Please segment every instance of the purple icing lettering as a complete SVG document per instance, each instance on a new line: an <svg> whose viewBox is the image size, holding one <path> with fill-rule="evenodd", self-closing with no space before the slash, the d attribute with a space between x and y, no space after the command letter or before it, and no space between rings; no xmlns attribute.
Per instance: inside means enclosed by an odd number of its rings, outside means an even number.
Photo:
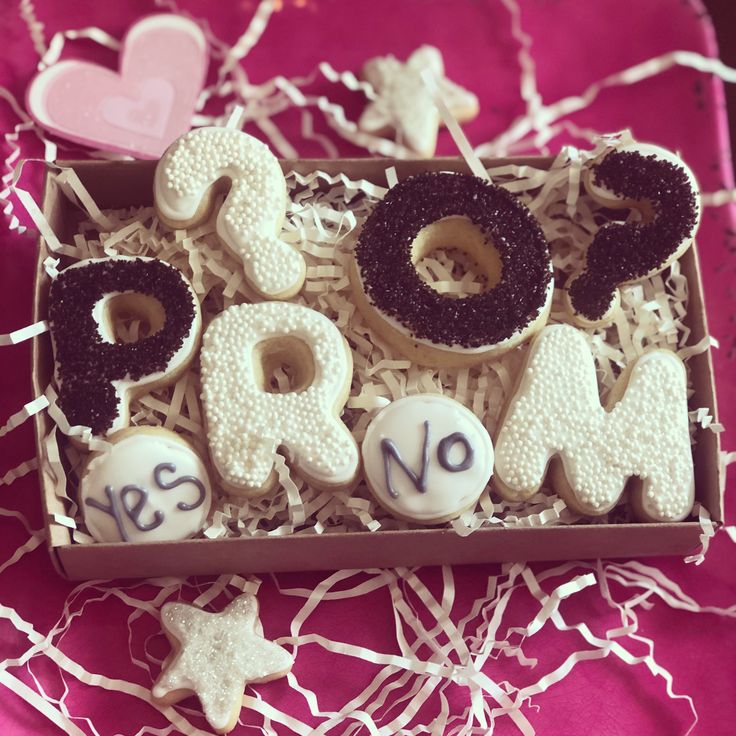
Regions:
<svg viewBox="0 0 736 736"><path fill-rule="evenodd" d="M460 472L468 469L473 465L474 459L474 450L468 437L463 432L456 432L447 436L440 441L437 452L439 464L446 470L450 472ZM449 455L451 448L457 443L462 443L465 451L465 455L462 461L456 465L449 460Z"/></svg>
<svg viewBox="0 0 736 736"><path fill-rule="evenodd" d="M380 445L383 457L386 483L388 494L393 498L398 498L399 494L394 487L392 478L390 461L392 457L396 461L412 482L418 492L423 493L427 492L427 480L429 461L429 446L430 430L428 421L423 422L425 433L422 451L422 460L421 471L418 476L404 461L394 441L389 438L382 438Z"/></svg>

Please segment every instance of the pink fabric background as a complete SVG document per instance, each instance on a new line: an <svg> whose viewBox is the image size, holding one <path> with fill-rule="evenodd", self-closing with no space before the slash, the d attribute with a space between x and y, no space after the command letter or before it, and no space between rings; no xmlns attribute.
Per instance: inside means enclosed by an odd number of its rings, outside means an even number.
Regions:
<svg viewBox="0 0 736 736"><path fill-rule="evenodd" d="M502 2L437 2L377 0L363 4L321 0L286 0L244 63L252 83L264 81L276 74L305 77L322 60L357 73L366 57L390 52L404 58L421 43L435 43L444 54L448 76L479 94L482 114L465 129L474 145L494 139L525 109L519 93L518 43L510 35L510 16ZM523 28L533 39L539 89L546 103L578 92L608 74L667 51L686 49L717 56L712 28L699 3L676 0L525 0L521 3ZM691 70L677 68L638 84L605 90L589 108L569 118L575 125L608 132L630 126L637 138L680 150L707 192L732 186L721 81ZM540 710L524 709L539 734L684 734L691 720L686 703L668 699L662 681L653 679L642 665L630 667L611 657L579 665L567 679L534 699ZM736 717L736 628L733 619L674 611L659 601L650 611L640 611L641 633L656 642L655 658L674 675L675 691L692 695L701 717L694 734L732 734ZM736 429L736 383L734 379L734 212L730 207L706 208L698 237L712 334L722 342L715 359L725 449L733 448ZM89 669L151 685L128 658L126 619L130 611L114 598L90 603L63 643L63 650ZM0 573L0 604L14 608L42 634L56 622L74 585L56 577L43 545ZM384 589L363 598L321 604L309 627L336 640L357 641L381 651L397 652L389 594ZM718 534L704 565L696 568L677 559L650 560L701 604L728 606L736 603L736 548L724 534ZM3 228L0 239L0 334L30 323L35 241ZM84 686L67 677L71 713L91 718L102 734L135 734L144 724L164 728L165 718L138 700ZM119 38L134 19L158 9L149 1L59 3L39 0L35 6L49 38L56 31L95 25ZM339 706L368 684L376 669L345 658L338 674L332 659L315 646L301 648L295 671L300 680L311 682L326 707ZM38 59L14 3L6 2L0 18L0 83L21 100ZM26 344L0 350L0 424L30 399L30 346ZM231 45L245 28L256 7L256 2L216 3L191 0L181 8L209 22L215 34ZM9 691L0 691L0 732L7 735L57 732L45 719ZM299 601L279 595L274 578L266 577L259 593L265 630L270 637L285 635ZM587 620L597 634L620 623L595 592L585 591L561 606L568 621ZM22 512L35 530L42 526L37 480L33 474L0 491L0 506ZM585 647L575 633L562 634L548 626L527 644L526 654L557 665L572 648ZM31 422L0 440L0 474L34 455ZM458 592L455 613L483 593L488 573L499 574L498 566L454 568ZM259 688L266 699L306 721L310 717L305 701L281 681ZM300 138L300 112L291 110L276 121L302 156L323 155L318 144ZM0 565L29 537L18 519L0 517ZM312 89L346 105L349 118L356 119L362 106L361 96L318 78ZM489 664L488 673L497 681L532 682L538 677L507 658ZM5 620L0 621L0 661L21 654L29 641ZM51 662L41 661L32 665L52 696L60 697L65 685ZM87 42L71 43L66 52L113 66L115 55ZM523 592L515 599L505 621L528 622L539 605ZM143 619L134 629L133 648L141 657L145 638L157 632L156 621ZM278 575L281 587L313 587L324 574ZM366 153L336 137L313 110L317 130L330 135L344 156ZM419 574L434 593L441 589L441 570L430 567ZM41 155L41 145L26 133L20 140L25 157ZM6 132L19 122L8 106L1 104L0 126ZM452 686L445 692L459 712L467 702L461 687ZM456 152L447 133L441 134L439 154ZM421 712L429 722L436 713L437 701L430 700ZM584 144L567 134L549 143L551 152L567 141ZM511 723L501 718L495 733L516 733ZM167 650L161 636L150 645L160 656ZM15 667L13 674L32 686L27 670ZM24 174L23 184L32 186L38 171ZM243 711L243 722L258 724L260 719ZM735 521L726 492L727 522ZM84 591L85 598L99 597L102 592Z"/></svg>

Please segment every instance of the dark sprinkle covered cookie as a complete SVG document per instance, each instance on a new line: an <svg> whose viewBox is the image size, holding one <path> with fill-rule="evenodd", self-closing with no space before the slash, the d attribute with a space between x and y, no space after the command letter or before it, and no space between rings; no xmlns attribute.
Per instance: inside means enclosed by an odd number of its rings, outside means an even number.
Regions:
<svg viewBox="0 0 736 736"><path fill-rule="evenodd" d="M52 283L49 298L49 316L55 351L56 376L59 387L59 405L71 424L89 426L96 435L110 429L119 412L118 399L111 381L122 380L138 381L143 377L166 369L171 359L182 346L190 332L195 318L195 308L192 294L178 270L157 259L135 259L109 258L66 269ZM126 292L147 295L157 300L163 307L166 316L164 328L133 343L107 342L102 339L92 308L106 295Z"/></svg>
<svg viewBox="0 0 736 736"><path fill-rule="evenodd" d="M591 321L602 318L609 308L616 288L621 284L642 278L663 268L679 251L683 242L692 238L698 219L698 206L690 178L683 167L653 155L647 156L635 151L618 151L608 154L593 170L594 182L624 199L650 203L654 217L650 222L625 224L610 223L599 230L587 251L585 269L569 286L570 303L575 311Z"/></svg>
<svg viewBox="0 0 736 736"><path fill-rule="evenodd" d="M544 306L551 270L548 244L539 225L527 207L506 190L470 175L454 173L427 173L408 178L391 189L366 221L356 247L356 257L365 292L374 307L397 320L416 338L444 344L475 348L497 343L519 332L538 316ZM486 292L457 299L444 298L421 278L411 260L412 243L421 230L432 223L450 216L463 216L478 227L499 254L502 266L501 278L498 284Z"/></svg>

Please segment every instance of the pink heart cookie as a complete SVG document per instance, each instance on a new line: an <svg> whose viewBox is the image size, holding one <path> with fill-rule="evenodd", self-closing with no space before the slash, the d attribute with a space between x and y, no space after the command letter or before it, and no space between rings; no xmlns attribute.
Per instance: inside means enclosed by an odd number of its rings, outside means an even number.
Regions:
<svg viewBox="0 0 736 736"><path fill-rule="evenodd" d="M92 63L74 60L61 61L38 74L29 86L26 101L29 112L39 125L60 137L89 146L143 158L159 158L170 144L189 129L197 98L204 83L208 62L207 42L199 26L186 18L173 14L159 14L144 18L129 29L122 43L120 55L120 71L116 72Z"/></svg>

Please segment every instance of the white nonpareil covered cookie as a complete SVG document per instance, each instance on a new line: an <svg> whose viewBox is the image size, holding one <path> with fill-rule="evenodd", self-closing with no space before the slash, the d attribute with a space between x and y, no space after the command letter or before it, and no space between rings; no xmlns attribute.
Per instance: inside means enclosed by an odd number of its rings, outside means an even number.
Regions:
<svg viewBox="0 0 736 736"><path fill-rule="evenodd" d="M285 446L292 468L319 488L343 488L355 481L360 461L354 437L338 417L347 399L352 376L352 356L346 341L329 318L310 308L293 303L267 302L231 306L215 318L205 332L201 354L203 400L207 422L208 441L213 462L226 490L235 494L258 495L269 491L277 480L274 461L278 447ZM274 370L285 365L291 372L291 390L286 393L273 393L270 383Z"/></svg>
<svg viewBox="0 0 736 736"><path fill-rule="evenodd" d="M392 55L373 58L365 63L362 76L373 86L377 96L364 110L359 120L358 127L366 132L384 135L392 129L396 131L400 142L418 153L422 157L432 157L435 153L440 116L434 101L421 78L422 71L427 70L435 77L442 98L455 119L461 122L472 120L478 114L479 106L477 96L445 78L443 60L440 51L433 46L425 45L414 51L406 62L401 62Z"/></svg>
<svg viewBox="0 0 736 736"><path fill-rule="evenodd" d="M205 716L216 733L227 733L236 725L241 706L245 684L263 683L286 675L292 667L293 658L286 650L256 633L258 607L256 597L250 594L244 594L233 600L222 613L210 613L185 603L166 603L161 610L161 621L164 632L172 644L172 654L164 664L164 670L152 689L153 698L162 704L170 705L194 694L201 702Z"/></svg>
<svg viewBox="0 0 736 736"><path fill-rule="evenodd" d="M172 228L189 228L206 220L211 214L215 196L229 180L230 188L218 214L216 225L218 236L242 261L245 275L249 285L260 297L272 299L289 299L300 290L305 279L306 267L303 257L296 249L278 238L285 213L287 194L285 179L277 159L265 144L239 130L226 128L206 127L193 130L180 138L167 150L157 165L154 181L154 201L159 218Z"/></svg>
<svg viewBox="0 0 736 736"><path fill-rule="evenodd" d="M495 483L502 496L515 501L528 499L539 489L549 469L552 487L577 512L588 515L604 515L617 503L629 478L638 477L631 499L636 515L645 520L667 522L683 520L690 513L694 499L694 479L688 417L686 368L680 359L667 349L647 352L624 371L611 391L606 409L600 405L595 365L583 333L568 325L556 325L545 328L532 343L517 389L509 404L496 442Z"/></svg>

